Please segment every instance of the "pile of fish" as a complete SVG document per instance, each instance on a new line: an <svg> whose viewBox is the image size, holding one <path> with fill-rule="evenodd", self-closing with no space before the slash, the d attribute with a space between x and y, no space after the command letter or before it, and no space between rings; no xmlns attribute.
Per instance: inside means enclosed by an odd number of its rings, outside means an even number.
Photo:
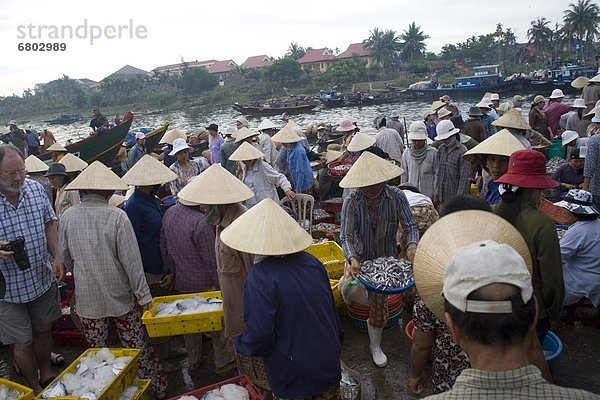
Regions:
<svg viewBox="0 0 600 400"><path fill-rule="evenodd" d="M222 300L215 298L204 298L199 296L195 296L164 303L158 303L155 309L154 317L171 316L218 311L223 310Z"/></svg>
<svg viewBox="0 0 600 400"><path fill-rule="evenodd" d="M0 399L11 400L15 400L19 397L23 395L24 393L8 387L4 385L0 385Z"/></svg>
<svg viewBox="0 0 600 400"><path fill-rule="evenodd" d="M342 362L341 369L340 392L341 396L340 398L344 400L357 400L360 396L360 384L351 374L345 367Z"/></svg>
<svg viewBox="0 0 600 400"><path fill-rule="evenodd" d="M131 385L124 390L119 399L120 400L129 400L133 399L139 389L136 385Z"/></svg>
<svg viewBox="0 0 600 400"><path fill-rule="evenodd" d="M321 222L323 223L314 224L312 230L315 231L319 231L335 233L339 233L340 231L340 226L335 224Z"/></svg>
<svg viewBox="0 0 600 400"><path fill-rule="evenodd" d="M547 174L552 174L557 170L560 165L566 162L565 160L559 157L554 157L547 161L546 166L546 170Z"/></svg>
<svg viewBox="0 0 600 400"><path fill-rule="evenodd" d="M332 214L328 213L324 210L319 208L315 208L313 211L313 219L316 220L322 220L327 218L332 217Z"/></svg>
<svg viewBox="0 0 600 400"><path fill-rule="evenodd" d="M181 397L177 400L249 400L249 394L247 390L243 387L239 385L235 384L227 384L215 389L210 391L206 393L199 398L194 396L186 395Z"/></svg>
<svg viewBox="0 0 600 400"><path fill-rule="evenodd" d="M406 260L400 259L393 257L383 257L371 260L364 261L361 265L359 277L381 290L390 289L394 289L407 286L414 282L414 278L411 263Z"/></svg>
<svg viewBox="0 0 600 400"><path fill-rule="evenodd" d="M132 359L132 356L123 356L117 357L107 348L103 348L97 352L89 354L82 358L73 373L65 373L62 378L56 381L44 391L42 393L41 397L45 399L64 396L71 396L80 397L91 400L96 400L101 393L121 372Z"/></svg>

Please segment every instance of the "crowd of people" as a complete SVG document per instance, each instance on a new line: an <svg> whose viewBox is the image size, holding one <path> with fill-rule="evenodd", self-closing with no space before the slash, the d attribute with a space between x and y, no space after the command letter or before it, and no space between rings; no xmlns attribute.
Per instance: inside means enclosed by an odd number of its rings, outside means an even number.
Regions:
<svg viewBox="0 0 600 400"><path fill-rule="evenodd" d="M222 135L214 122L207 126L208 151L196 158L186 133L175 129L165 134L163 156L149 156L143 132L135 134L135 143L121 162L122 178L98 161L88 165L59 144L47 142L53 163L48 166L26 151L23 131L11 124L12 144L0 145L0 279L0 343L12 346L15 363L36 395L54 378L51 368L51 323L61 315L57 285L69 270L75 279L75 298L82 331L91 347L108 347L113 329L122 346L141 349L140 376L150 378L156 398L166 398L168 365L162 360L165 346L151 342L141 322L141 311L150 309L152 297L166 293L191 293L220 290L223 298L224 330L211 334L215 374L236 370L249 376L258 388L280 399L339 399L340 361L343 332L326 271L317 259L303 251L313 243L309 232L280 206L281 200L293 201L300 193L321 200L342 197L339 241L346 259L345 278L358 277L362 262L386 256L410 260L415 275L414 332L407 388L412 395L421 395L429 379L436 398L506 398L524 394L554 398L599 398L591 393L554 386L541 346L564 307L586 300L600 307L600 179L599 98L586 98L587 86L600 84L600 75L586 82L582 98L565 105L563 92L554 89L548 100L536 95L527 121L523 116L521 95L502 103L498 94L489 94L470 108L466 120L450 97L443 96L405 129L397 111L374 121L375 135L366 134L350 115L337 124L341 144L330 144L322 154L311 150L305 130L291 120L280 129L267 118L254 131L244 117ZM389 317L386 294L370 293L367 329L373 365L384 369L389 361L380 344ZM204 363L202 334L188 334L183 339L192 372ZM550 175L544 150L557 138L561 140L565 162ZM555 223L539 206L546 197L570 225L559 242ZM331 175L327 166L336 161L350 167L342 179ZM169 193L175 202L167 210L156 195ZM96 108L93 128L100 134L105 124ZM424 376L430 352L434 356L431 377ZM18 238L26 240L23 249L13 245ZM328 134L318 127L317 138Z"/></svg>

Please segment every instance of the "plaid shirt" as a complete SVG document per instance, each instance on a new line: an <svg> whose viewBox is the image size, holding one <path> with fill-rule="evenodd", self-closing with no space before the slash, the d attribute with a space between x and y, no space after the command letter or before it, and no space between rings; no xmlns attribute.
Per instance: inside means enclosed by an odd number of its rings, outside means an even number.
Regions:
<svg viewBox="0 0 600 400"><path fill-rule="evenodd" d="M417 243L419 239L419 233L416 225L406 196L400 189L385 185L381 195L382 201L377 208L377 226L372 226L372 220L367 203L367 198L359 189L353 190L344 201L341 216L341 242L346 258L356 257L360 262L381 257L398 256L397 231L402 228L407 234L407 243Z"/></svg>
<svg viewBox="0 0 600 400"><path fill-rule="evenodd" d="M44 188L36 181L26 179L20 194L17 207L13 206L4 195L0 193L0 211L1 215L0 232L0 239L9 242L20 236L24 237L26 252L32 267L21 272L13 258L6 260L0 260L0 271L4 277L6 286L6 292L2 301L9 303L23 304L34 300L46 292L54 280L52 269L48 259L48 254L45 228L46 223L57 220Z"/></svg>
<svg viewBox="0 0 600 400"><path fill-rule="evenodd" d="M61 218L59 226L59 240L60 252L67 267L72 270L76 285L75 293L77 297L77 311L80 316L90 319L96 319L122 316L128 313L136 302L141 305L149 303L152 299L144 274L140 252L132 225L124 211L108 205L105 199L97 195L88 194L80 204L70 207Z"/></svg>
<svg viewBox="0 0 600 400"><path fill-rule="evenodd" d="M190 207L177 203L166 211L162 223L160 239L160 248L165 266L168 271L175 273L175 289L180 292L196 292L205 291L219 287L217 272L215 245L215 227L205 223L205 215L195 207Z"/></svg>
<svg viewBox="0 0 600 400"><path fill-rule="evenodd" d="M463 157L467 150L464 145L458 143L451 147L449 153L447 145L441 145L438 149L437 156L438 172L437 187L435 191L439 196L440 202L445 202L458 195L470 195L470 187L469 174L471 166L470 162L466 161Z"/></svg>
<svg viewBox="0 0 600 400"><path fill-rule="evenodd" d="M583 390L562 387L549 383L543 379L539 370L532 365L505 371L488 371L472 369L465 369L457 379L452 390L426 398L439 400L444 399L484 399L493 400L516 399L559 399L572 400L600 399L600 396L591 393Z"/></svg>

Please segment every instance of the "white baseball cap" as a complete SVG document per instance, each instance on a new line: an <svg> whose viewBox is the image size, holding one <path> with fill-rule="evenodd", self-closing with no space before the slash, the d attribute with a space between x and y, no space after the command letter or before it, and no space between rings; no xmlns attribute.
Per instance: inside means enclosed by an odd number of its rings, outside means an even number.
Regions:
<svg viewBox="0 0 600 400"><path fill-rule="evenodd" d="M457 249L454 255L446 265L444 276L443 295L446 300L460 311L465 312L496 314L507 314L513 312L511 301L499 301L469 300L468 296L473 292L485 286L495 283L501 283L513 285L520 289L521 298L525 304L531 299L533 292L531 278L524 259L517 251L507 244L500 244L492 240L485 240Z"/></svg>

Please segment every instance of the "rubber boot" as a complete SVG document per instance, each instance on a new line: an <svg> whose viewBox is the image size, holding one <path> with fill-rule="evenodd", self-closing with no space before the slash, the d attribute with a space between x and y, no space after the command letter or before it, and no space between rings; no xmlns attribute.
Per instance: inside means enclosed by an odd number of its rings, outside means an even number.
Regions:
<svg viewBox="0 0 600 400"><path fill-rule="evenodd" d="M372 356L373 360L377 367L385 367L387 364L387 359L386 355L382 351L380 346L383 330L383 328L378 328L374 327L367 323L370 342L370 352Z"/></svg>

